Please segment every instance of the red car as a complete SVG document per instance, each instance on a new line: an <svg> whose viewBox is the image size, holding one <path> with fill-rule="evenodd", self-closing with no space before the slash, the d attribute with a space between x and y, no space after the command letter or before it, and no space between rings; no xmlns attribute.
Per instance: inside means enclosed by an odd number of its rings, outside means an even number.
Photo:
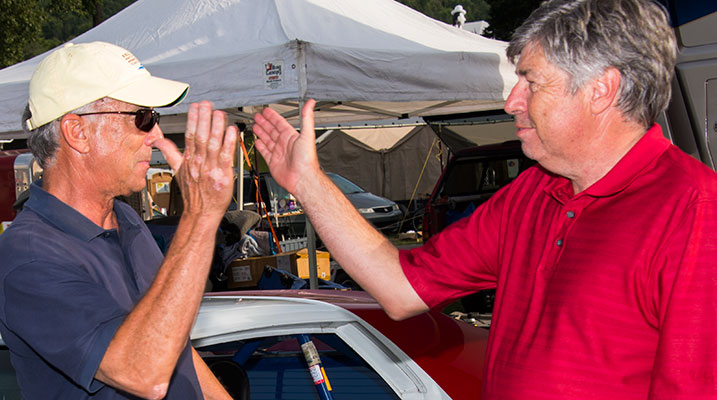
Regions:
<svg viewBox="0 0 717 400"><path fill-rule="evenodd" d="M489 331L464 322L453 319L435 310L400 322L392 321L367 293L359 291L310 290L269 290L213 293L205 296L191 334L192 341L196 349L235 399L334 399L339 400L362 399L480 399L483 360ZM21 399L7 349L0 340L0 394L6 399ZM308 365L305 349L307 344L314 348L312 359L319 364Z"/></svg>
<svg viewBox="0 0 717 400"><path fill-rule="evenodd" d="M302 335L307 336L317 349L333 399L479 399L488 331L465 322L456 320L435 310L403 321L392 321L368 294L358 291L306 290L282 290L278 291L247 291L210 294L205 298L192 333L192 342L220 379L240 399L248 383L250 398L273 399L322 399L315 388L300 345Z"/></svg>

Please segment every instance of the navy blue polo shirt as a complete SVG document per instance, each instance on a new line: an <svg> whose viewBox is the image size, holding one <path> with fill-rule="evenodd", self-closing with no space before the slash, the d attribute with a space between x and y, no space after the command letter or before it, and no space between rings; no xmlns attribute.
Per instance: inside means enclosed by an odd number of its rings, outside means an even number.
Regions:
<svg viewBox="0 0 717 400"><path fill-rule="evenodd" d="M146 225L129 205L115 199L114 207L119 229L104 230L69 206L45 191L37 184L32 184L25 208L0 237L0 283L0 332L11 353L11 358L24 399L118 399L135 398L93 379L111 339L119 326L150 286L163 257ZM173 374L167 399L202 399L201 391L193 364L189 340Z"/></svg>

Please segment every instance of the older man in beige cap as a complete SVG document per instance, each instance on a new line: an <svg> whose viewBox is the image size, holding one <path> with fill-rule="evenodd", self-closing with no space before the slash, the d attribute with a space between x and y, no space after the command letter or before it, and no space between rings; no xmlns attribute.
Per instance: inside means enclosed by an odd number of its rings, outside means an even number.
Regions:
<svg viewBox="0 0 717 400"><path fill-rule="evenodd" d="M0 332L9 348L22 393L25 399L98 399L153 398L221 399L230 397L189 343L189 333L200 303L214 248L213 238L231 198L233 183L233 154L236 143L236 128L226 127L226 114L213 110L209 101L190 105L187 118L186 147L183 156L172 142L163 137L154 108L177 104L186 95L188 84L153 77L129 51L107 43L96 42L64 46L43 59L30 81L29 103L22 123L29 131L29 146L45 170L42 182L32 184L26 206L0 240L0 250L5 260L0 267ZM146 226L133 209L114 198L143 189L153 147L159 148L177 174L185 208L167 255L164 259Z"/></svg>

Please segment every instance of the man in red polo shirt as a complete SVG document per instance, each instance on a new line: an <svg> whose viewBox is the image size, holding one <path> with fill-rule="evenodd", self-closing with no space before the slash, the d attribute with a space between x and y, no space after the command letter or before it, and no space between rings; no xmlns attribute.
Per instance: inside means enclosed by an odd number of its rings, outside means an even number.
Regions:
<svg viewBox="0 0 717 400"><path fill-rule="evenodd" d="M418 249L399 252L361 217L320 171L315 151L311 100L304 107L302 135L269 108L256 117L257 147L265 157L276 180L299 199L331 253L362 287L371 293L394 319L406 318L484 288L497 288L494 315L485 363L484 399L717 399L717 174L667 142L655 120L668 104L676 53L675 40L663 8L648 0L552 0L541 5L515 33L507 51L519 78L504 107L514 117L524 153L539 162L477 209L472 216L455 223Z"/></svg>

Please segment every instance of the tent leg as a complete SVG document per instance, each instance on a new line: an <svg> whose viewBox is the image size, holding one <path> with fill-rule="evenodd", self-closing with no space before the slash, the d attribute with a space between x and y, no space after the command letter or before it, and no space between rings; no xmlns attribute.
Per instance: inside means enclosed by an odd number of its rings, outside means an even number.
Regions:
<svg viewBox="0 0 717 400"><path fill-rule="evenodd" d="M310 277L309 286L310 289L318 289L317 257L316 256L316 238L314 229L308 217L306 219L307 247L308 255L308 261Z"/></svg>
<svg viewBox="0 0 717 400"><path fill-rule="evenodd" d="M309 280L310 289L318 289L318 279L316 249L316 238L314 229L307 215L306 220L307 246L309 271L310 275L310 282ZM298 106L298 110L300 115L305 103L306 74L303 48L300 44L299 49L299 65L300 85L301 89L300 98Z"/></svg>
<svg viewBox="0 0 717 400"><path fill-rule="evenodd" d="M236 190L236 201L238 210L244 210L243 199L243 177L244 155L242 150L241 145L237 145L236 152L237 150L237 158L238 172ZM242 143L244 139L244 132L240 130L239 133L239 139Z"/></svg>

